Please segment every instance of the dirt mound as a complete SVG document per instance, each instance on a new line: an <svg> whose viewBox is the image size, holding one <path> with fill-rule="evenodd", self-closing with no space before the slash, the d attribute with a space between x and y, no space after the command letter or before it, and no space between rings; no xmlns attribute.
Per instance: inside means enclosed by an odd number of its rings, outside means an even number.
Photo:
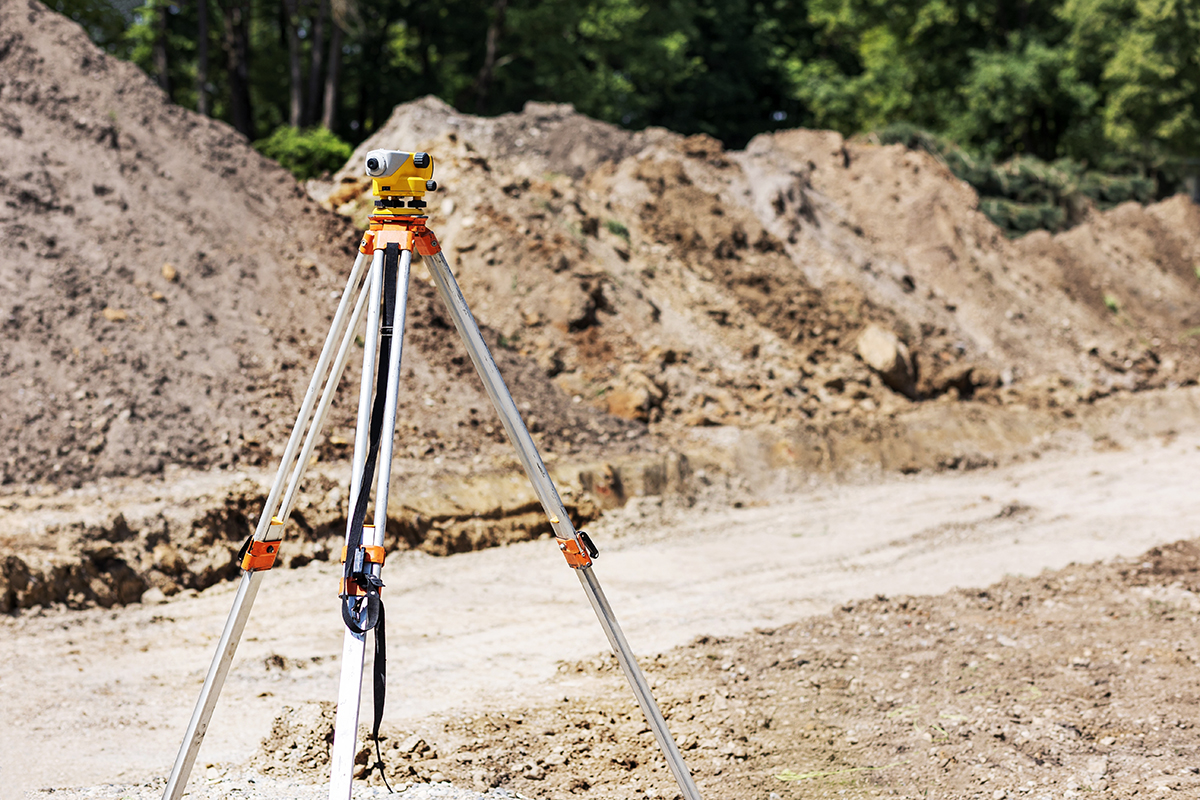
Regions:
<svg viewBox="0 0 1200 800"><path fill-rule="evenodd" d="M1092 213L1084 224L1056 237L1042 231L1010 242L978 210L978 196L932 157L897 145L882 147L847 141L831 133L793 131L755 139L744 156L755 205L795 258L807 262L817 283L841 279L858 285L873 301L891 308L911 329L901 333L931 371L957 370L965 362L982 362L1027 382L1053 375L1064 377L1079 389L1091 393L1193 382L1197 373L1194 306L1200 295L1196 269L1200 258L1200 211L1182 195L1147 208L1131 202L1105 213ZM784 169L803 176L814 211L807 225L801 207L790 213L785 197L789 185L778 176ZM826 257L804 253L817 244Z"/></svg>
<svg viewBox="0 0 1200 800"><path fill-rule="evenodd" d="M1200 211L1182 196L1147 208L1128 203L1055 237L1041 233L1011 242L978 211L978 197L929 154L850 141L828 132L794 131L757 137L744 152L726 152L716 140L652 130L634 134L599 124L562 106L529 105L524 112L487 120L460 114L428 98L397 108L387 126L360 147L425 148L438 155L439 191L430 213L469 294L487 299L476 310L514 350L535 360L566 393L614 414L642 421L671 439L699 425L771 426L777 439L804 438L845 418L886 423L932 399L1039 407L1070 416L1076 407L1115 392L1194 383L1200 367L1193 310L1200 299ZM360 219L366 212L365 185L354 160L329 184L309 186L326 203ZM895 338L905 365L901 381L871 360L862 336L871 327Z"/></svg>
<svg viewBox="0 0 1200 800"><path fill-rule="evenodd" d="M265 463L285 439L354 255L357 233L346 221L319 208L283 169L258 155L228 126L173 106L142 72L99 51L78 26L31 0L1 0L0 5L0 198L4 248L0 260L0 482L48 480L69 485L97 477L157 472L167 463L202 467ZM494 419L430 287L415 287L411 321L400 446L422 452L488 453ZM497 356L521 402L538 409L535 427L543 435L581 444L638 430L571 403L518 356L502 352ZM332 423L342 434L352 423L352 402L340 402ZM323 455L341 456L340 437L335 434Z"/></svg>
<svg viewBox="0 0 1200 800"><path fill-rule="evenodd" d="M403 149L450 134L468 144L481 159L503 161L532 178L556 173L579 180L603 163L619 161L640 151L647 143L663 136L665 132L657 129L641 132L632 132L576 113L571 105L528 102L522 112L487 118L460 113L436 97L428 97L398 106L386 123L367 140L360 144L348 162L333 178L334 183L360 179L363 173L362 165L366 153L376 148Z"/></svg>
<svg viewBox="0 0 1200 800"><path fill-rule="evenodd" d="M168 463L200 467L266 463L283 440L339 291L364 209L360 153L378 146L430 149L440 162L431 213L460 279L535 432L550 449L568 452L626 449L648 429L675 443L696 441L691 428L728 425L769 431L782 456L847 418L886 426L931 398L1042 407L1064 412L1113 392L1195 382L1200 212L1182 197L1150 207L1124 205L1057 236L1034 234L1012 243L977 211L978 198L928 154L843 140L833 133L793 131L757 137L744 152L726 152L715 140L652 129L634 134L578 115L570 107L530 103L522 113L486 119L461 114L431 98L401 106L332 181L309 189L354 218L354 226L316 207L281 169L257 155L227 126L173 107L142 73L97 51L76 25L26 0L3 0L0 188L6 249L0 256L4 349L0 356L0 480L72 482L155 471ZM502 436L419 266L412 296L400 439L402 453L451 457L500 452ZM344 393L321 456L343 457L352 420ZM862 334L870 328L895 345L893 352L870 352Z"/></svg>
<svg viewBox="0 0 1200 800"><path fill-rule="evenodd" d="M267 776L277 773L289 775L302 774L323 774L328 773L336 712L336 702L326 701L303 704L296 707L286 706L274 720L271 731L250 765Z"/></svg>

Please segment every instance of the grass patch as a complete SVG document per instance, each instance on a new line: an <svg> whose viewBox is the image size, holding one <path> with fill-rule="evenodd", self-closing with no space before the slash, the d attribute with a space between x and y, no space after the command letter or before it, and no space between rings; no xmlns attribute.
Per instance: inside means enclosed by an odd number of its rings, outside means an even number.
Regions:
<svg viewBox="0 0 1200 800"><path fill-rule="evenodd" d="M619 221L614 219L606 219L604 223L607 230L611 233L624 239L629 243L630 237L630 233L627 227Z"/></svg>

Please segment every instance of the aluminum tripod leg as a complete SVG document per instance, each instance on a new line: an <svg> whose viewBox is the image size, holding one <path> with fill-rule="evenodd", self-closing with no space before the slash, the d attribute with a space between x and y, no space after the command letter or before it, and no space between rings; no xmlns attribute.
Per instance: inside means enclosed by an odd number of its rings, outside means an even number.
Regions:
<svg viewBox="0 0 1200 800"><path fill-rule="evenodd" d="M568 540L578 537L546 468L495 363L443 254L438 252L424 258L441 296L510 438L558 538ZM661 748L685 800L700 800L699 792L669 730L646 681L592 570L588 568L576 569L584 590L616 655L634 694Z"/></svg>
<svg viewBox="0 0 1200 800"><path fill-rule="evenodd" d="M263 541L270 531L272 518L287 519L310 454L321 429L348 356L350 344L364 307L365 291L361 294L353 312L349 312L351 299L361 278L366 259L360 254L356 260L316 366L291 435L254 535L256 540ZM260 571L243 573L236 596L164 792L163 800L177 800L183 793L249 615L263 575ZM301 460L293 466L302 435L310 420L322 383L326 386L322 393L315 423L310 428L301 453ZM289 470L293 474L281 507L279 502ZM335 353L334 346L340 338L341 342ZM335 362L330 372L330 359Z"/></svg>
<svg viewBox="0 0 1200 800"><path fill-rule="evenodd" d="M331 754L331 778L329 796L332 800L348 800L351 796L366 642L366 634L346 630L344 640L333 748ZM386 387L375 386L375 392L385 391L384 420L380 441L378 479L375 497L372 537L363 536L363 546L382 547L385 534L397 405L408 287L412 254L410 250L401 250L396 288L396 308ZM354 508L358 500L358 488L362 483L368 440L374 371L367 366L374 363L379 331L377 316L378 302L373 302L369 321L357 426L350 508ZM382 296L384 250L378 249L372 267L372 297Z"/></svg>

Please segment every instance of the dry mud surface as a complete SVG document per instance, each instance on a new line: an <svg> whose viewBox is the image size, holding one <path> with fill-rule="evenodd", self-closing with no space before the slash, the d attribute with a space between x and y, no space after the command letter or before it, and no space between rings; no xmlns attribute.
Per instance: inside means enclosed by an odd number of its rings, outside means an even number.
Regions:
<svg viewBox="0 0 1200 800"><path fill-rule="evenodd" d="M1199 696L1200 549L1194 539L1200 507L1189 476L1200 457L1200 437L1182 436L1123 449L1060 453L1008 467L850 485L820 485L757 508L673 508L640 501L608 516L595 530L603 552L596 567L706 797L1128 797L1200 788L1193 714ZM451 780L463 789L505 788L529 797L672 797L676 792L576 582L546 541L438 558L412 553L387 565L391 687L384 757L395 783ZM233 593L225 583L197 595L119 610L40 610L3 617L0 716L25 723L5 726L0 738L6 788L118 784L112 796L153 796L168 769ZM341 632L328 564L268 575L197 769L195 790L251 797L283 784L321 783L325 737L320 703L335 696Z"/></svg>

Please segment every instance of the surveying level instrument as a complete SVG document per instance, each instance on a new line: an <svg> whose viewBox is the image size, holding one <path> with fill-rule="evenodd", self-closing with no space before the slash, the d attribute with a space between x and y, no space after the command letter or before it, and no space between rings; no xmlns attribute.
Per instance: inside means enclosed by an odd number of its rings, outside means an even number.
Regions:
<svg viewBox="0 0 1200 800"><path fill-rule="evenodd" d="M383 769L377 744L386 683L385 616L381 594L385 531L407 297L413 254L421 255L553 529L558 547L579 579L685 800L701 800L696 786L595 575L593 564L599 553L586 533L575 529L453 275L436 236L426 226L424 194L436 190L433 159L428 154L375 149L366 154L364 167L372 182L375 207L257 525L240 554L241 577L236 596L164 792L163 800L179 800L184 790L264 574L274 565L290 514L364 315L366 319L362 376L359 395L340 595L345 632L331 765L330 800L350 800L367 633L374 632L375 660L374 699L377 768ZM373 485L374 499L371 525L365 517Z"/></svg>

